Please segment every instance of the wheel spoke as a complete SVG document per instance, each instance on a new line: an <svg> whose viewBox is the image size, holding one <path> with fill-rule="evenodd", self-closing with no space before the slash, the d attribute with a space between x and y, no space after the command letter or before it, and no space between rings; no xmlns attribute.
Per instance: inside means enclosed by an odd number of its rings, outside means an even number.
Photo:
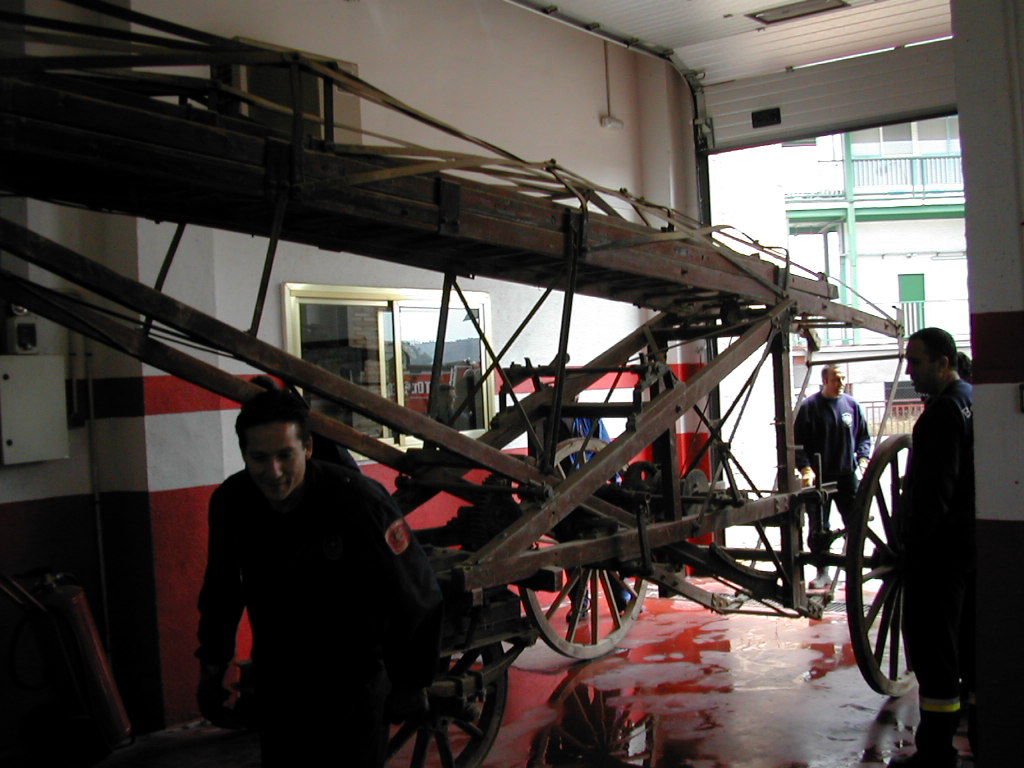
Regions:
<svg viewBox="0 0 1024 768"><path fill-rule="evenodd" d="M865 530L866 535L876 546L876 553L879 551L883 551L886 555L895 556L887 541L883 540L877 533L869 527Z"/></svg>
<svg viewBox="0 0 1024 768"><path fill-rule="evenodd" d="M459 676L467 672L476 663L479 658L479 652L473 651L467 651L461 655L458 659L452 666L449 673L455 676Z"/></svg>
<svg viewBox="0 0 1024 768"><path fill-rule="evenodd" d="M591 643L596 645L600 639L600 617L599 602L598 598L599 594L599 577L597 569L591 569L590 574L590 584L591 606L590 614L591 628Z"/></svg>
<svg viewBox="0 0 1024 768"><path fill-rule="evenodd" d="M887 539L889 534L887 522L892 518L886 498L880 485L874 492L874 499L884 526L886 530Z"/></svg>
<svg viewBox="0 0 1024 768"><path fill-rule="evenodd" d="M424 768L426 762L427 750L430 739L429 731L423 729L418 730L415 746L410 764L411 768Z"/></svg>
<svg viewBox="0 0 1024 768"><path fill-rule="evenodd" d="M616 588L625 590L629 595L632 600L638 598L638 593L629 582L622 578L619 573L616 572L611 574L615 581Z"/></svg>
<svg viewBox="0 0 1024 768"><path fill-rule="evenodd" d="M434 738L443 768L455 768L455 761L451 746L447 729L435 731Z"/></svg>
<svg viewBox="0 0 1024 768"><path fill-rule="evenodd" d="M609 571L601 571L601 585L605 601L609 608L610 615L612 619L615 629L621 629L622 622L610 577Z"/></svg>
<svg viewBox="0 0 1024 768"><path fill-rule="evenodd" d="M885 564L876 567L864 572L862 576L862 581L866 582L880 579L885 580L886 577L893 573L895 569L892 564Z"/></svg>
<svg viewBox="0 0 1024 768"><path fill-rule="evenodd" d="M568 627L565 636L565 640L573 642L583 614L583 604L586 597L587 569L580 569L572 579L574 590L577 584L581 584L584 588L579 590L580 593L575 602L570 597L570 609ZM549 622L553 616L550 610L547 615Z"/></svg>
<svg viewBox="0 0 1024 768"><path fill-rule="evenodd" d="M572 577L568 579L554 599L548 609L545 615L548 620L551 620L555 613L562 605L566 597L576 585L580 577L580 571L577 569Z"/></svg>
<svg viewBox="0 0 1024 768"><path fill-rule="evenodd" d="M390 738L388 744L388 756L389 758L396 754L417 732L419 726L409 721L405 721L401 726Z"/></svg>
<svg viewBox="0 0 1024 768"><path fill-rule="evenodd" d="M895 502L900 498L901 490L901 472L899 464L899 457L897 454L893 459L890 465L890 498Z"/></svg>
<svg viewBox="0 0 1024 768"><path fill-rule="evenodd" d="M868 611L865 615L866 621L866 626L869 628L875 624L879 611L884 605L892 586L891 582L887 581L883 581L871 603Z"/></svg>
<svg viewBox="0 0 1024 768"><path fill-rule="evenodd" d="M470 737L474 739L480 739L484 737L484 733L478 726L471 722L461 719L454 719L451 724L458 728Z"/></svg>
<svg viewBox="0 0 1024 768"><path fill-rule="evenodd" d="M897 591L891 583L886 591L886 596L884 601L876 639L875 652L875 658L880 664L889 638L890 630L893 626L895 598L897 594Z"/></svg>
<svg viewBox="0 0 1024 768"><path fill-rule="evenodd" d="M900 655L902 632L902 590L898 588L894 590L893 615L893 620L891 628L890 649L890 659L889 674L890 678L895 679L900 675Z"/></svg>

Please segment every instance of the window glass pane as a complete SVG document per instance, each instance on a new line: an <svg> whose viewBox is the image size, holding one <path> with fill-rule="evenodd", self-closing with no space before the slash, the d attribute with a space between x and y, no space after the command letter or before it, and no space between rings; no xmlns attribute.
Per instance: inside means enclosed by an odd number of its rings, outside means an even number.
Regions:
<svg viewBox="0 0 1024 768"><path fill-rule="evenodd" d="M488 328L488 295L473 291L464 292L473 316L458 302L452 301L442 351L442 370L437 383L431 380L441 302L441 291L355 287L286 283L287 322L286 331L288 351L380 397L427 415L431 406L431 391L436 383L435 417L460 430L483 430L489 422L495 393L490 382L480 382L486 365L483 345L476 328ZM372 437L395 441L402 446L417 443L415 436L395 433L392 429L324 398L311 396L313 408Z"/></svg>
<svg viewBox="0 0 1024 768"><path fill-rule="evenodd" d="M442 352L442 369L439 381L432 382L432 371L440 309L435 307L403 305L399 307L402 361L406 407L427 414L432 386L438 386L437 416L439 420L460 430L481 429L485 426L483 391L477 385L483 372L482 346L471 319L463 307L454 305L450 308ZM475 314L479 321L479 312L474 310Z"/></svg>
<svg viewBox="0 0 1024 768"><path fill-rule="evenodd" d="M877 157L881 155L880 134L880 130L877 128L868 129L855 131L850 133L851 141L852 157Z"/></svg>
<svg viewBox="0 0 1024 768"><path fill-rule="evenodd" d="M391 314L386 307L304 302L299 307L301 335L300 357L365 388L380 396L386 389L389 399L395 400L394 374L385 379L381 358L394 360L394 347ZM312 408L374 437L386 437L380 425L333 402L312 395Z"/></svg>
<svg viewBox="0 0 1024 768"><path fill-rule="evenodd" d="M951 154L960 154L959 122L957 116L947 117L949 142L949 150Z"/></svg>
<svg viewBox="0 0 1024 768"><path fill-rule="evenodd" d="M887 156L912 154L913 150L912 133L912 126L908 123L881 127L883 144L882 154Z"/></svg>
<svg viewBox="0 0 1024 768"><path fill-rule="evenodd" d="M918 152L926 154L947 154L949 150L949 144L947 138L947 118L942 118L922 121L917 124L918 146Z"/></svg>

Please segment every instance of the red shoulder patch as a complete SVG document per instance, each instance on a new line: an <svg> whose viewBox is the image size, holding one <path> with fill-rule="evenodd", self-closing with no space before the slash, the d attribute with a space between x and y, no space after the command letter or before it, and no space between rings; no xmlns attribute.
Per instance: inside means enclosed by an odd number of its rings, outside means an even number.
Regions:
<svg viewBox="0 0 1024 768"><path fill-rule="evenodd" d="M387 529L385 533L385 538L388 545L392 552L396 555L402 554L408 547L410 543L412 534L404 518L394 521Z"/></svg>

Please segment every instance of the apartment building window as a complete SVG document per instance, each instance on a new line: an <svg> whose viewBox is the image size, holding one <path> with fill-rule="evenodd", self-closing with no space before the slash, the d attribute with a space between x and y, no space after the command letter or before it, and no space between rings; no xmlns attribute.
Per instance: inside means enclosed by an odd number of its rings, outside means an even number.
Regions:
<svg viewBox="0 0 1024 768"><path fill-rule="evenodd" d="M852 158L871 158L918 155L960 155L958 117L950 116L914 122L883 126L855 131L850 134Z"/></svg>
<svg viewBox="0 0 1024 768"><path fill-rule="evenodd" d="M405 289L401 290L286 283L284 289L287 346L288 351L391 401L424 414L429 412L431 390L438 388L435 418L465 432L483 431L493 413L493 388L490 382L480 380L487 367L484 345L479 337L473 319L486 334L489 322L489 299L485 293L464 291L470 311L453 294L443 341L441 378L434 382L432 374L442 299L441 291ZM409 437L393 433L389 428L324 398L312 397L312 407L371 436L403 445L416 444Z"/></svg>

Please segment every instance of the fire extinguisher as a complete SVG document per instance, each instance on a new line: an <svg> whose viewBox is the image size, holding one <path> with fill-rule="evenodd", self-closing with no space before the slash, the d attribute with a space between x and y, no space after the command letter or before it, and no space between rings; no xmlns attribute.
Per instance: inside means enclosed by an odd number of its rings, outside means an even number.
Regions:
<svg viewBox="0 0 1024 768"><path fill-rule="evenodd" d="M9 577L0 574L0 587L25 609L44 660L51 669L56 689L62 700L56 715L48 711L44 717L62 719L71 737L90 741L90 751L109 751L126 740L131 734L131 727L95 625L84 589L62 574L48 574L42 577L31 592ZM37 721L31 730L46 730L53 727L60 728L58 723L41 723Z"/></svg>

